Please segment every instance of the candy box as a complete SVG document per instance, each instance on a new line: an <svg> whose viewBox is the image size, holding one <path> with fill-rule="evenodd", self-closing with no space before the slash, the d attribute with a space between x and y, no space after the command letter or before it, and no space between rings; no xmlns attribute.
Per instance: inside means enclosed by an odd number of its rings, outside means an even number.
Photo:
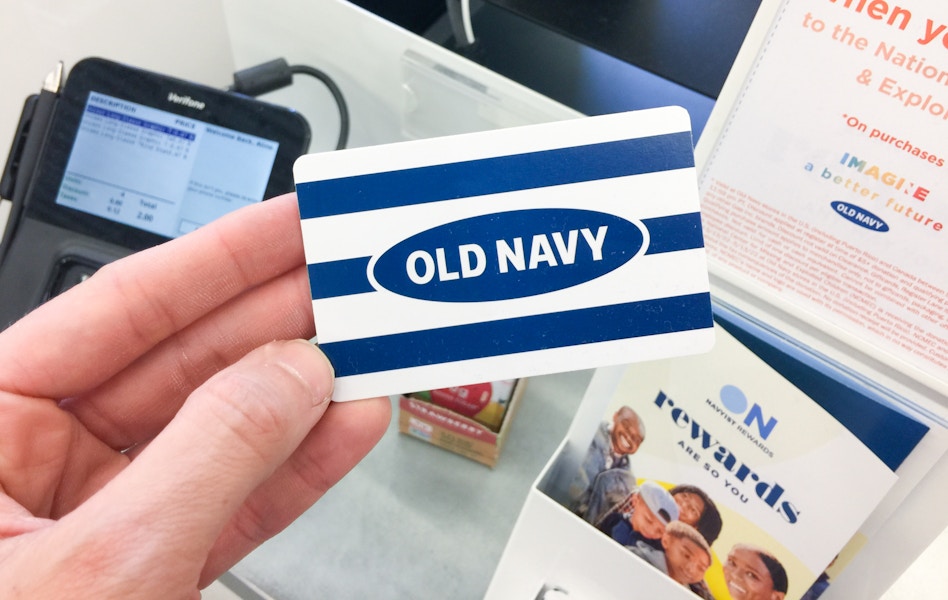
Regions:
<svg viewBox="0 0 948 600"><path fill-rule="evenodd" d="M491 467L495 466L527 381L523 378L416 392L401 396L399 404L399 432L423 440Z"/></svg>

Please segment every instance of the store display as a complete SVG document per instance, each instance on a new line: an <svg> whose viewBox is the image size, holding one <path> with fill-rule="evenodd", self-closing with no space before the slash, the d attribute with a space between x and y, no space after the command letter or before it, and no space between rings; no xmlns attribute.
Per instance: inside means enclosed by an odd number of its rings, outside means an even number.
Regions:
<svg viewBox="0 0 948 600"><path fill-rule="evenodd" d="M948 174L945 130L948 117L948 53L945 40L948 6L942 2L917 0L898 5L882 2L814 2L787 0L763 3L759 24L744 47L698 147L703 219L712 272L728 282L825 331L861 352L944 394L948 393L948 272L937 259L948 245Z"/></svg>
<svg viewBox="0 0 948 600"><path fill-rule="evenodd" d="M636 586L657 593L674 593L664 586L671 580L689 597L736 598L733 562L749 560L746 550L772 557L787 585L781 590L788 600L799 599L816 580L830 580L844 571L948 447L946 432L921 413L909 413L903 399L831 364L813 352L730 309L716 305L717 343L711 353L597 370L562 449L539 478L524 508L487 597L502 598L552 584L583 597L625 598L623 579L606 582L580 576L595 563L614 561L637 572ZM555 537L569 535L571 540L591 545L589 557L573 557L568 569L555 551L545 549L536 529L542 521ZM677 564L684 545L694 562ZM845 512L835 509L845 497Z"/></svg>

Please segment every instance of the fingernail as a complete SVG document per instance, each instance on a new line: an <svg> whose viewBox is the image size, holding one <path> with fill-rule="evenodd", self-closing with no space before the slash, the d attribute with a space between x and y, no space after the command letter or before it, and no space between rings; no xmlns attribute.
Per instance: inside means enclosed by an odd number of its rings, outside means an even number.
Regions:
<svg viewBox="0 0 948 600"><path fill-rule="evenodd" d="M334 385L334 368L323 352L315 345L305 340L300 339L287 342L294 348L305 348L305 352L286 353L279 363L298 378L311 390L313 403L318 406L327 402L331 399Z"/></svg>

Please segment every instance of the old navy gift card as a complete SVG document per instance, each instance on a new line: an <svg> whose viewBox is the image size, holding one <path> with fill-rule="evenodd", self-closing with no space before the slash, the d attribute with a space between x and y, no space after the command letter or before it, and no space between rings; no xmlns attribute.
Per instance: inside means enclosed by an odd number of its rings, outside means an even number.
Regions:
<svg viewBox="0 0 948 600"><path fill-rule="evenodd" d="M297 160L294 171L319 344L336 369L335 400L347 400L612 365L706 351L713 345L713 326L689 118L684 109L663 108L304 156Z"/></svg>

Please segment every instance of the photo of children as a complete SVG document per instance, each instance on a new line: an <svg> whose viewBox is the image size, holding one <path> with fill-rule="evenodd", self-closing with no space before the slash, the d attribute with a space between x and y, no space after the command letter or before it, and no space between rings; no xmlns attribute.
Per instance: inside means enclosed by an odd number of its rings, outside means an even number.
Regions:
<svg viewBox="0 0 948 600"><path fill-rule="evenodd" d="M714 600L703 577L712 563L710 545L717 539L723 525L721 516L713 500L698 486L683 484L668 489L653 481L637 483L630 459L645 441L646 427L638 413L624 403L614 411L611 417L600 424L586 454L581 468L571 486L572 511L616 541L701 597Z"/></svg>
<svg viewBox="0 0 948 600"><path fill-rule="evenodd" d="M620 503L613 507L594 524L599 530L605 533L624 546L633 547L640 542L661 550L661 539L667 525L679 518L679 509L671 494L659 484L646 480Z"/></svg>
<svg viewBox="0 0 948 600"><path fill-rule="evenodd" d="M653 563L657 567L662 570L672 579L689 589L697 595L707 600L715 600L704 578L712 562L710 546L701 534L691 526L682 521L672 521L667 527L662 539L664 565Z"/></svg>
<svg viewBox="0 0 948 600"><path fill-rule="evenodd" d="M614 502L592 523L597 529L700 597L706 600L726 600L713 596L705 577L713 561L711 546L717 539L723 527L723 520L717 506L707 493L694 485L684 484L667 488L655 481L643 480L620 500ZM784 600L788 584L788 577L779 560L768 551L749 544L735 544L731 549L723 566L723 573L731 600Z"/></svg>
<svg viewBox="0 0 948 600"><path fill-rule="evenodd" d="M785 600L788 587L787 572L776 555L758 544L759 538L754 536L754 544L741 538L740 529L748 524L743 517L729 513L738 521L719 553L724 559L719 559L714 549L726 524L719 505L704 488L696 484L670 481L668 477L656 478L637 478L634 470L635 456L646 440L646 424L639 412L651 407L620 400L609 409L597 429L570 487L570 509L599 531L697 596L706 600ZM668 436L658 434L640 457L671 456L679 451L675 448L657 447L668 445ZM709 573L715 580L714 593L708 582Z"/></svg>
<svg viewBox="0 0 948 600"><path fill-rule="evenodd" d="M596 528L705 600L715 600L704 578L712 563L710 544L717 539L723 525L719 511L711 498L701 489L691 485L681 485L667 489L656 482L644 479L641 484L611 508L594 524Z"/></svg>
<svg viewBox="0 0 948 600"><path fill-rule="evenodd" d="M608 403L600 396L606 388L590 383L601 417L582 420L588 431L571 449L570 472L561 476L572 483L557 500L591 527L593 535L601 535L632 555L700 598L714 600L800 600L844 545L895 480L891 471L839 422L724 331L718 330L715 352L699 357L681 357L651 364L629 365L616 380L607 372L603 380L613 381ZM856 487L867 497L857 513L822 511L833 496ZM805 429L806 437L794 434Z"/></svg>
<svg viewBox="0 0 948 600"><path fill-rule="evenodd" d="M607 510L624 498L636 487L635 478L630 465L630 456L634 454L645 440L645 427L638 415L630 406L622 405L614 413L610 421L604 421L598 428L578 474L571 486L571 493L574 499L571 509L590 523L598 521Z"/></svg>
<svg viewBox="0 0 948 600"><path fill-rule="evenodd" d="M734 545L728 554L724 567L724 574L728 589L733 600L784 600L788 587L787 573L779 560L766 550L747 544Z"/></svg>

